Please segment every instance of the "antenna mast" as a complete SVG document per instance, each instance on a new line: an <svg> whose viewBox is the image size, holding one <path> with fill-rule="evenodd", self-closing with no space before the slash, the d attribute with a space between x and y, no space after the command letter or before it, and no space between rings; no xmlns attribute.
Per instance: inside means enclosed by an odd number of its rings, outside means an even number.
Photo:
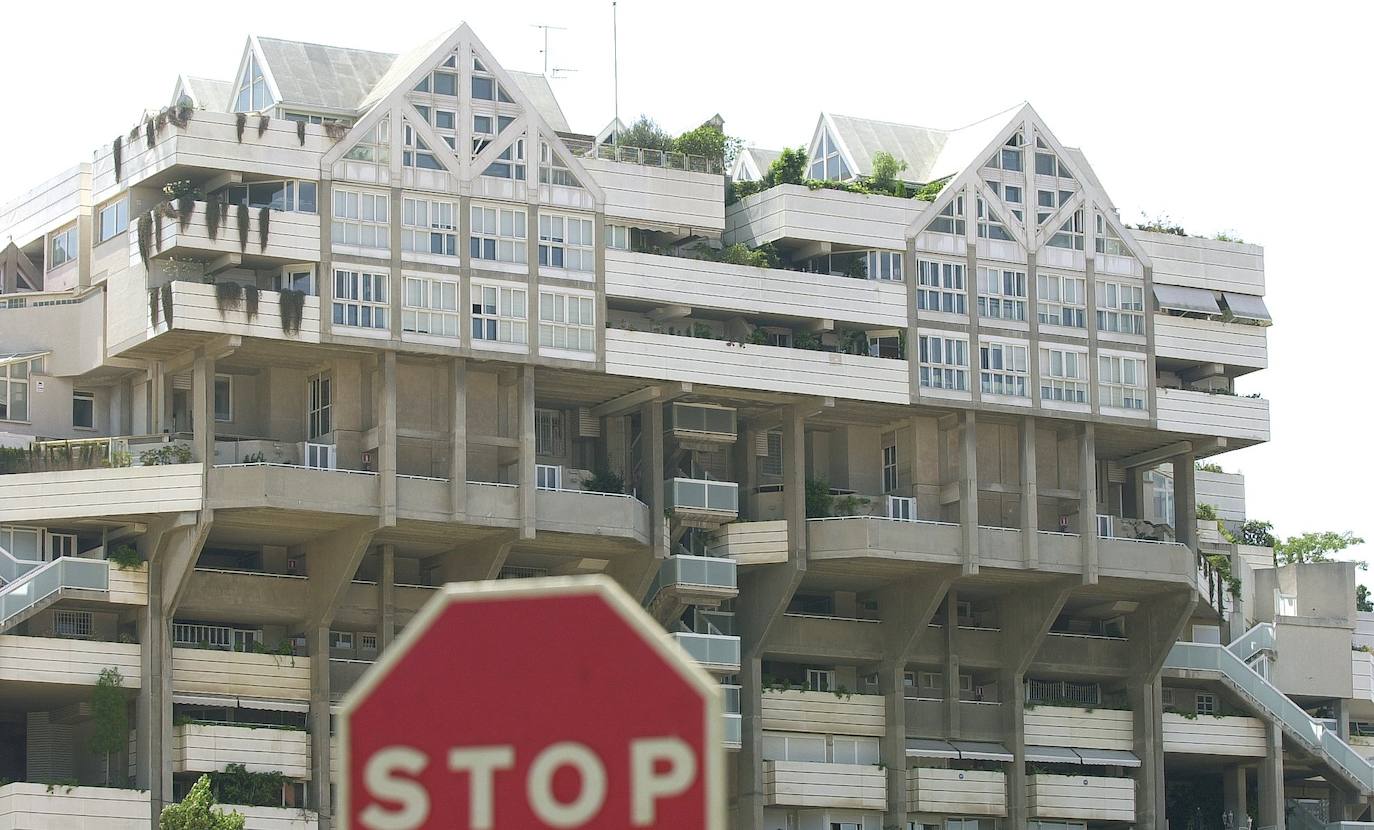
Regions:
<svg viewBox="0 0 1374 830"><path fill-rule="evenodd" d="M613 44L613 95L614 117L613 144L618 145L620 125L618 103L618 39L617 16L617 0L612 0Z"/></svg>
<svg viewBox="0 0 1374 830"><path fill-rule="evenodd" d="M543 36L543 48L540 50L543 57L543 71L546 76L549 74L549 30L567 31L565 27L542 24L530 24L535 28L541 29Z"/></svg>

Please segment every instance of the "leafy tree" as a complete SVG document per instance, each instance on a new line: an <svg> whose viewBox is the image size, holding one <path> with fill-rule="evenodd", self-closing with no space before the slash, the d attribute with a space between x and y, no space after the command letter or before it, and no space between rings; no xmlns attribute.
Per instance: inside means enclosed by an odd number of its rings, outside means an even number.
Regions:
<svg viewBox="0 0 1374 830"><path fill-rule="evenodd" d="M805 184L808 157L805 147L785 148L781 153L778 158L773 161L764 177L768 186L780 184Z"/></svg>
<svg viewBox="0 0 1374 830"><path fill-rule="evenodd" d="M900 161L891 154L885 151L880 151L873 156L871 181L874 188L892 193L897 188L899 175L907 169L906 161Z"/></svg>
<svg viewBox="0 0 1374 830"><path fill-rule="evenodd" d="M831 516L834 497L830 494L828 483L825 479L807 479L805 483L805 514L807 518L826 518Z"/></svg>
<svg viewBox="0 0 1374 830"><path fill-rule="evenodd" d="M1287 538L1275 545L1275 553L1278 564L1298 564L1333 561L1331 555L1353 546L1363 544L1364 540L1350 532L1338 533L1329 531L1311 532Z"/></svg>
<svg viewBox="0 0 1374 830"><path fill-rule="evenodd" d="M208 775L202 775L182 802L165 806L159 820L159 830L244 830L244 816L234 811L227 813L213 809L215 801L210 788L210 779Z"/></svg>
<svg viewBox="0 0 1374 830"><path fill-rule="evenodd" d="M1141 212L1141 222L1132 227L1138 230L1184 236L1188 236L1186 231L1166 214L1161 214L1151 217Z"/></svg>
<svg viewBox="0 0 1374 830"><path fill-rule="evenodd" d="M916 191L915 198L920 200L930 202L935 200L950 179L946 178L925 184Z"/></svg>
<svg viewBox="0 0 1374 830"><path fill-rule="evenodd" d="M686 155L699 156L725 163L727 146L732 140L727 138L720 129L711 124L705 124L682 134L673 140L673 149Z"/></svg>
<svg viewBox="0 0 1374 830"><path fill-rule="evenodd" d="M1278 543L1272 532L1273 526L1271 522L1256 520L1248 520L1241 526L1242 543L1248 545L1275 548Z"/></svg>
<svg viewBox="0 0 1374 830"><path fill-rule="evenodd" d="M90 752L105 756L105 786L111 786L111 756L125 747L128 741L128 721L127 704L122 689L123 677L117 668L109 667L100 672L91 700L93 731L89 740Z"/></svg>
<svg viewBox="0 0 1374 830"><path fill-rule="evenodd" d="M620 133L616 143L627 146L664 151L672 150L673 138L652 119L642 113L638 120Z"/></svg>
<svg viewBox="0 0 1374 830"><path fill-rule="evenodd" d="M1356 590L1356 601L1357 611L1362 612L1374 612L1374 601L1371 601L1369 588L1361 583Z"/></svg>

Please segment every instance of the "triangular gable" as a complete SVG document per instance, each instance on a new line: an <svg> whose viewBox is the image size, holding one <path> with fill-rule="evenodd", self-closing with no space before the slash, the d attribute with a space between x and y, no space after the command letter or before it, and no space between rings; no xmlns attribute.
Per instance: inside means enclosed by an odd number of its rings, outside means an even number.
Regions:
<svg viewBox="0 0 1374 830"><path fill-rule="evenodd" d="M809 146L807 169L809 178L827 180L827 159L836 154L839 162L845 168L839 172L849 174L836 180L856 179L858 172L852 153L839 135L839 131L827 113L821 113ZM821 166L818 171L817 164L818 160ZM814 175L819 172L823 175Z"/></svg>
<svg viewBox="0 0 1374 830"><path fill-rule="evenodd" d="M981 199L990 215L990 220L994 223L1003 226L1013 238L1017 242L1023 247L1027 247L1027 233L1022 223L1017 220L1011 207L989 187L987 183L979 179L977 183L977 191L976 196Z"/></svg>
<svg viewBox="0 0 1374 830"><path fill-rule="evenodd" d="M527 115L522 114L483 148L472 160L471 165L474 175L485 175L485 171L493 164L501 161L524 164L528 167L530 153L528 135L531 122ZM519 140L525 140L525 153L523 158L519 159L514 158L502 159L502 154Z"/></svg>
<svg viewBox="0 0 1374 830"><path fill-rule="evenodd" d="M404 153L413 149L405 147L404 136L405 127L409 127L415 137L422 141L423 145L441 167L448 172L457 175L461 175L462 163L443 139L421 115L410 102L402 100L399 106L403 133L402 140ZM404 156L402 162L405 167Z"/></svg>
<svg viewBox="0 0 1374 830"><path fill-rule="evenodd" d="M231 112L252 112L272 107L282 100L281 93L256 36L250 35L239 65L232 81L233 85L229 102ZM255 63L265 83L265 90L270 99L261 107L252 106L254 102L251 88L246 109L242 107L244 84L249 69Z"/></svg>
<svg viewBox="0 0 1374 830"><path fill-rule="evenodd" d="M927 208L918 215L908 227L908 234L919 234L957 195L969 195L964 191L972 190L981 193L983 183L978 173L992 153L1006 143L1009 137L1023 128L1029 104L1020 109L984 146L981 152L976 153L968 166L949 181ZM993 202L1009 213L1010 209L999 198Z"/></svg>

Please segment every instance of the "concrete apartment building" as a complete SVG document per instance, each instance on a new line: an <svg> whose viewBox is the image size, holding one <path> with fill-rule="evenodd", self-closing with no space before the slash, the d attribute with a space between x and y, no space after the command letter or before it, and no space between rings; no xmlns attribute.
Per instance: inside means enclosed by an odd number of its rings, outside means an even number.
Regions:
<svg viewBox="0 0 1374 830"><path fill-rule="evenodd" d="M444 582L604 572L626 587L725 687L732 826L776 830L1165 828L1176 791L1204 804L1173 827L1281 827L1367 818L1374 765L1374 621L1355 612L1350 565L1274 567L1270 550L1233 543L1194 513L1205 502L1236 533L1246 517L1240 477L1195 471L1196 461L1269 439L1268 401L1234 394L1235 378L1267 366L1265 280L1260 247L1127 229L1082 152L1064 146L1029 105L950 132L823 114L810 141L810 177L841 182L869 174L878 151L899 157L912 187L947 180L934 201L780 184L727 204L725 174L710 160L611 144L571 130L545 78L506 70L465 25L400 56L251 36L230 81L179 77L170 104L0 211L0 442L8 448L0 486L0 780L0 827L142 828L204 772L229 773L281 788L281 802L241 807L250 828L330 828L337 759L329 720L339 698ZM111 757L91 751L93 688L103 669L118 668L130 703L131 740ZM735 243L778 251L778 269L730 264L709 253ZM776 154L749 149L733 173L758 179Z"/></svg>

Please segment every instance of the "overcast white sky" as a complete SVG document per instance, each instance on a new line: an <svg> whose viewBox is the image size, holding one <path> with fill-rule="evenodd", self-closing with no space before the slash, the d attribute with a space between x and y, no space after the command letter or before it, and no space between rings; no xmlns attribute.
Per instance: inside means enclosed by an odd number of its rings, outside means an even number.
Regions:
<svg viewBox="0 0 1374 830"><path fill-rule="evenodd" d="M1350 2L1265 3L1261 2L902 2L788 3L620 1L619 6L620 113L625 121L646 112L671 131L686 130L719 111L729 132L765 148L805 144L821 110L933 127L957 127L1028 99L1065 144L1082 147L1127 222L1163 211L1196 235L1227 229L1266 247L1271 369L1241 379L1239 392L1259 392L1272 401L1273 442L1215 459L1246 474L1250 517L1270 519L1284 536L1308 530L1351 530L1374 542L1374 508L1363 501L1369 492L1371 383L1347 361L1370 353L1374 274L1353 242L1369 239L1367 187L1346 178L1372 129L1368 32L1374 31L1374 4ZM567 28L550 34L550 66L571 69L553 84L573 129L595 133L612 115L610 0L463 4L412 1L396 6L338 0L323 4L238 0L230 4L180 4L165 8L88 3L61 3L58 26L51 7L12 4L6 9L8 38L0 57L8 124L0 133L0 203L89 156L97 145L129 130L144 107L167 103L177 72L230 79L249 33L384 51L401 52L466 19L506 68L542 70L540 23Z"/></svg>

